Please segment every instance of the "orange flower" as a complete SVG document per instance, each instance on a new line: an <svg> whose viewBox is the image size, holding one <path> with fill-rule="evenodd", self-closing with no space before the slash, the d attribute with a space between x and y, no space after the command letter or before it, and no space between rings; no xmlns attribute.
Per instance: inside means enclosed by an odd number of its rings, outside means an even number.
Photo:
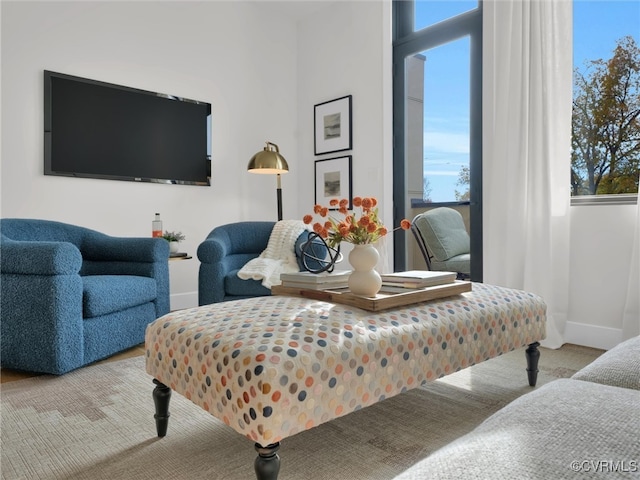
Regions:
<svg viewBox="0 0 640 480"><path fill-rule="evenodd" d="M382 223L378 217L378 200L374 197L354 197L352 203L355 208L361 210L357 212L349 212L349 199L330 199L329 206L344 218L339 220L334 218L327 207L317 204L313 208L314 214L325 219L313 224L313 231L325 239L330 247L336 247L343 241L355 244L361 244L374 243L380 238L388 234L388 230ZM411 226L411 222L404 218L395 230L401 228L407 231ZM304 215L303 222L308 225L313 222L313 215Z"/></svg>
<svg viewBox="0 0 640 480"><path fill-rule="evenodd" d="M361 203L362 207L365 211L369 211L373 206L373 202L371 198L366 197L362 199Z"/></svg>

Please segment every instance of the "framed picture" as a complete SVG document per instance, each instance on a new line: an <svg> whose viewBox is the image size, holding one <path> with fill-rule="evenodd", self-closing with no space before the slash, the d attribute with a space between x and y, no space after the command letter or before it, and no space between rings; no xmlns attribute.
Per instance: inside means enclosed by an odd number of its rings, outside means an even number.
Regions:
<svg viewBox="0 0 640 480"><path fill-rule="evenodd" d="M314 106L314 145L315 155L338 152L352 149L352 96L348 95L340 98L319 104Z"/></svg>
<svg viewBox="0 0 640 480"><path fill-rule="evenodd" d="M315 161L315 204L320 204L324 206L329 206L329 203L333 198L338 200L346 198L349 202L348 208L352 210L352 155ZM329 208L336 211L337 207Z"/></svg>

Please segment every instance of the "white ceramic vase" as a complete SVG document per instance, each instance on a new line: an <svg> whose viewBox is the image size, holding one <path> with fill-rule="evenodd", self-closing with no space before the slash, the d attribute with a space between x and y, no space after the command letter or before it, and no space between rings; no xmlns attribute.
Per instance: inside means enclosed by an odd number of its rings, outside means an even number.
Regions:
<svg viewBox="0 0 640 480"><path fill-rule="evenodd" d="M174 241L170 241L169 243L170 249L170 253L177 253L179 250L179 242Z"/></svg>
<svg viewBox="0 0 640 480"><path fill-rule="evenodd" d="M359 245L355 245L349 254L348 259L353 271L349 277L348 284L350 292L356 295L371 297L375 296L381 288L382 283L381 278L375 267L379 259L379 254L373 244L363 244Z"/></svg>

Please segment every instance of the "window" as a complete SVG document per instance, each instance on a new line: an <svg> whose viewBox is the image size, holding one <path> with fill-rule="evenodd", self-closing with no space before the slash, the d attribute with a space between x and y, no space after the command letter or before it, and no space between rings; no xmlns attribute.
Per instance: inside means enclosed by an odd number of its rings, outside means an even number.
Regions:
<svg viewBox="0 0 640 480"><path fill-rule="evenodd" d="M421 30L425 39L433 38L435 46L420 53L424 56L423 107L424 122L423 129L423 156L422 199L427 203L467 202L470 198L469 182L470 88L470 38L468 34L456 40L443 43L438 40L438 29L432 27L441 22L477 8L478 1L459 1L415 0L415 31Z"/></svg>
<svg viewBox="0 0 640 480"><path fill-rule="evenodd" d="M574 20L573 33L574 77L571 172L571 196L626 194L637 193L640 168L640 51L639 47L640 19L640 2L620 0L575 0L573 4Z"/></svg>
<svg viewBox="0 0 640 480"><path fill-rule="evenodd" d="M478 4L478 0L458 0L454 1L448 0L415 0L415 7L414 30L417 31L440 22L477 8Z"/></svg>
<svg viewBox="0 0 640 480"><path fill-rule="evenodd" d="M469 218L469 231L471 238L471 279L481 282L482 272L482 183L481 172L482 128L481 124L482 54L482 11L480 1L415 0L417 1L394 1L394 201L396 220L404 217L411 218L424 207L461 202L466 210L462 216ZM395 237L394 266L396 270L403 270L409 259L412 238L407 239Z"/></svg>
<svg viewBox="0 0 640 480"><path fill-rule="evenodd" d="M469 36L422 52L425 58L424 91L423 170L423 200L428 203L463 201L469 201L469 173L470 84L469 60L470 54Z"/></svg>

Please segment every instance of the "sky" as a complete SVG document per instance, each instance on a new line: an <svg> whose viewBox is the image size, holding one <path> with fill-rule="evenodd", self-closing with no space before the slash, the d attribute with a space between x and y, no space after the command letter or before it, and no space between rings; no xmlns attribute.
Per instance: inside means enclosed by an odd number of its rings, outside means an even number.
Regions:
<svg viewBox="0 0 640 480"><path fill-rule="evenodd" d="M460 168L468 165L469 99L469 42L466 38L422 53L427 57L425 64L425 125L424 169L431 189L430 199L435 202L455 201L454 190L461 192L467 189L456 185ZM583 68L587 60L610 59L618 39L631 34L640 45L640 0L575 0L573 5L574 19L574 67ZM475 8L478 2L472 0L456 0L434 1L416 1L416 29L423 28L442 20ZM444 76L439 72L448 72ZM429 72L437 72L434 76Z"/></svg>

